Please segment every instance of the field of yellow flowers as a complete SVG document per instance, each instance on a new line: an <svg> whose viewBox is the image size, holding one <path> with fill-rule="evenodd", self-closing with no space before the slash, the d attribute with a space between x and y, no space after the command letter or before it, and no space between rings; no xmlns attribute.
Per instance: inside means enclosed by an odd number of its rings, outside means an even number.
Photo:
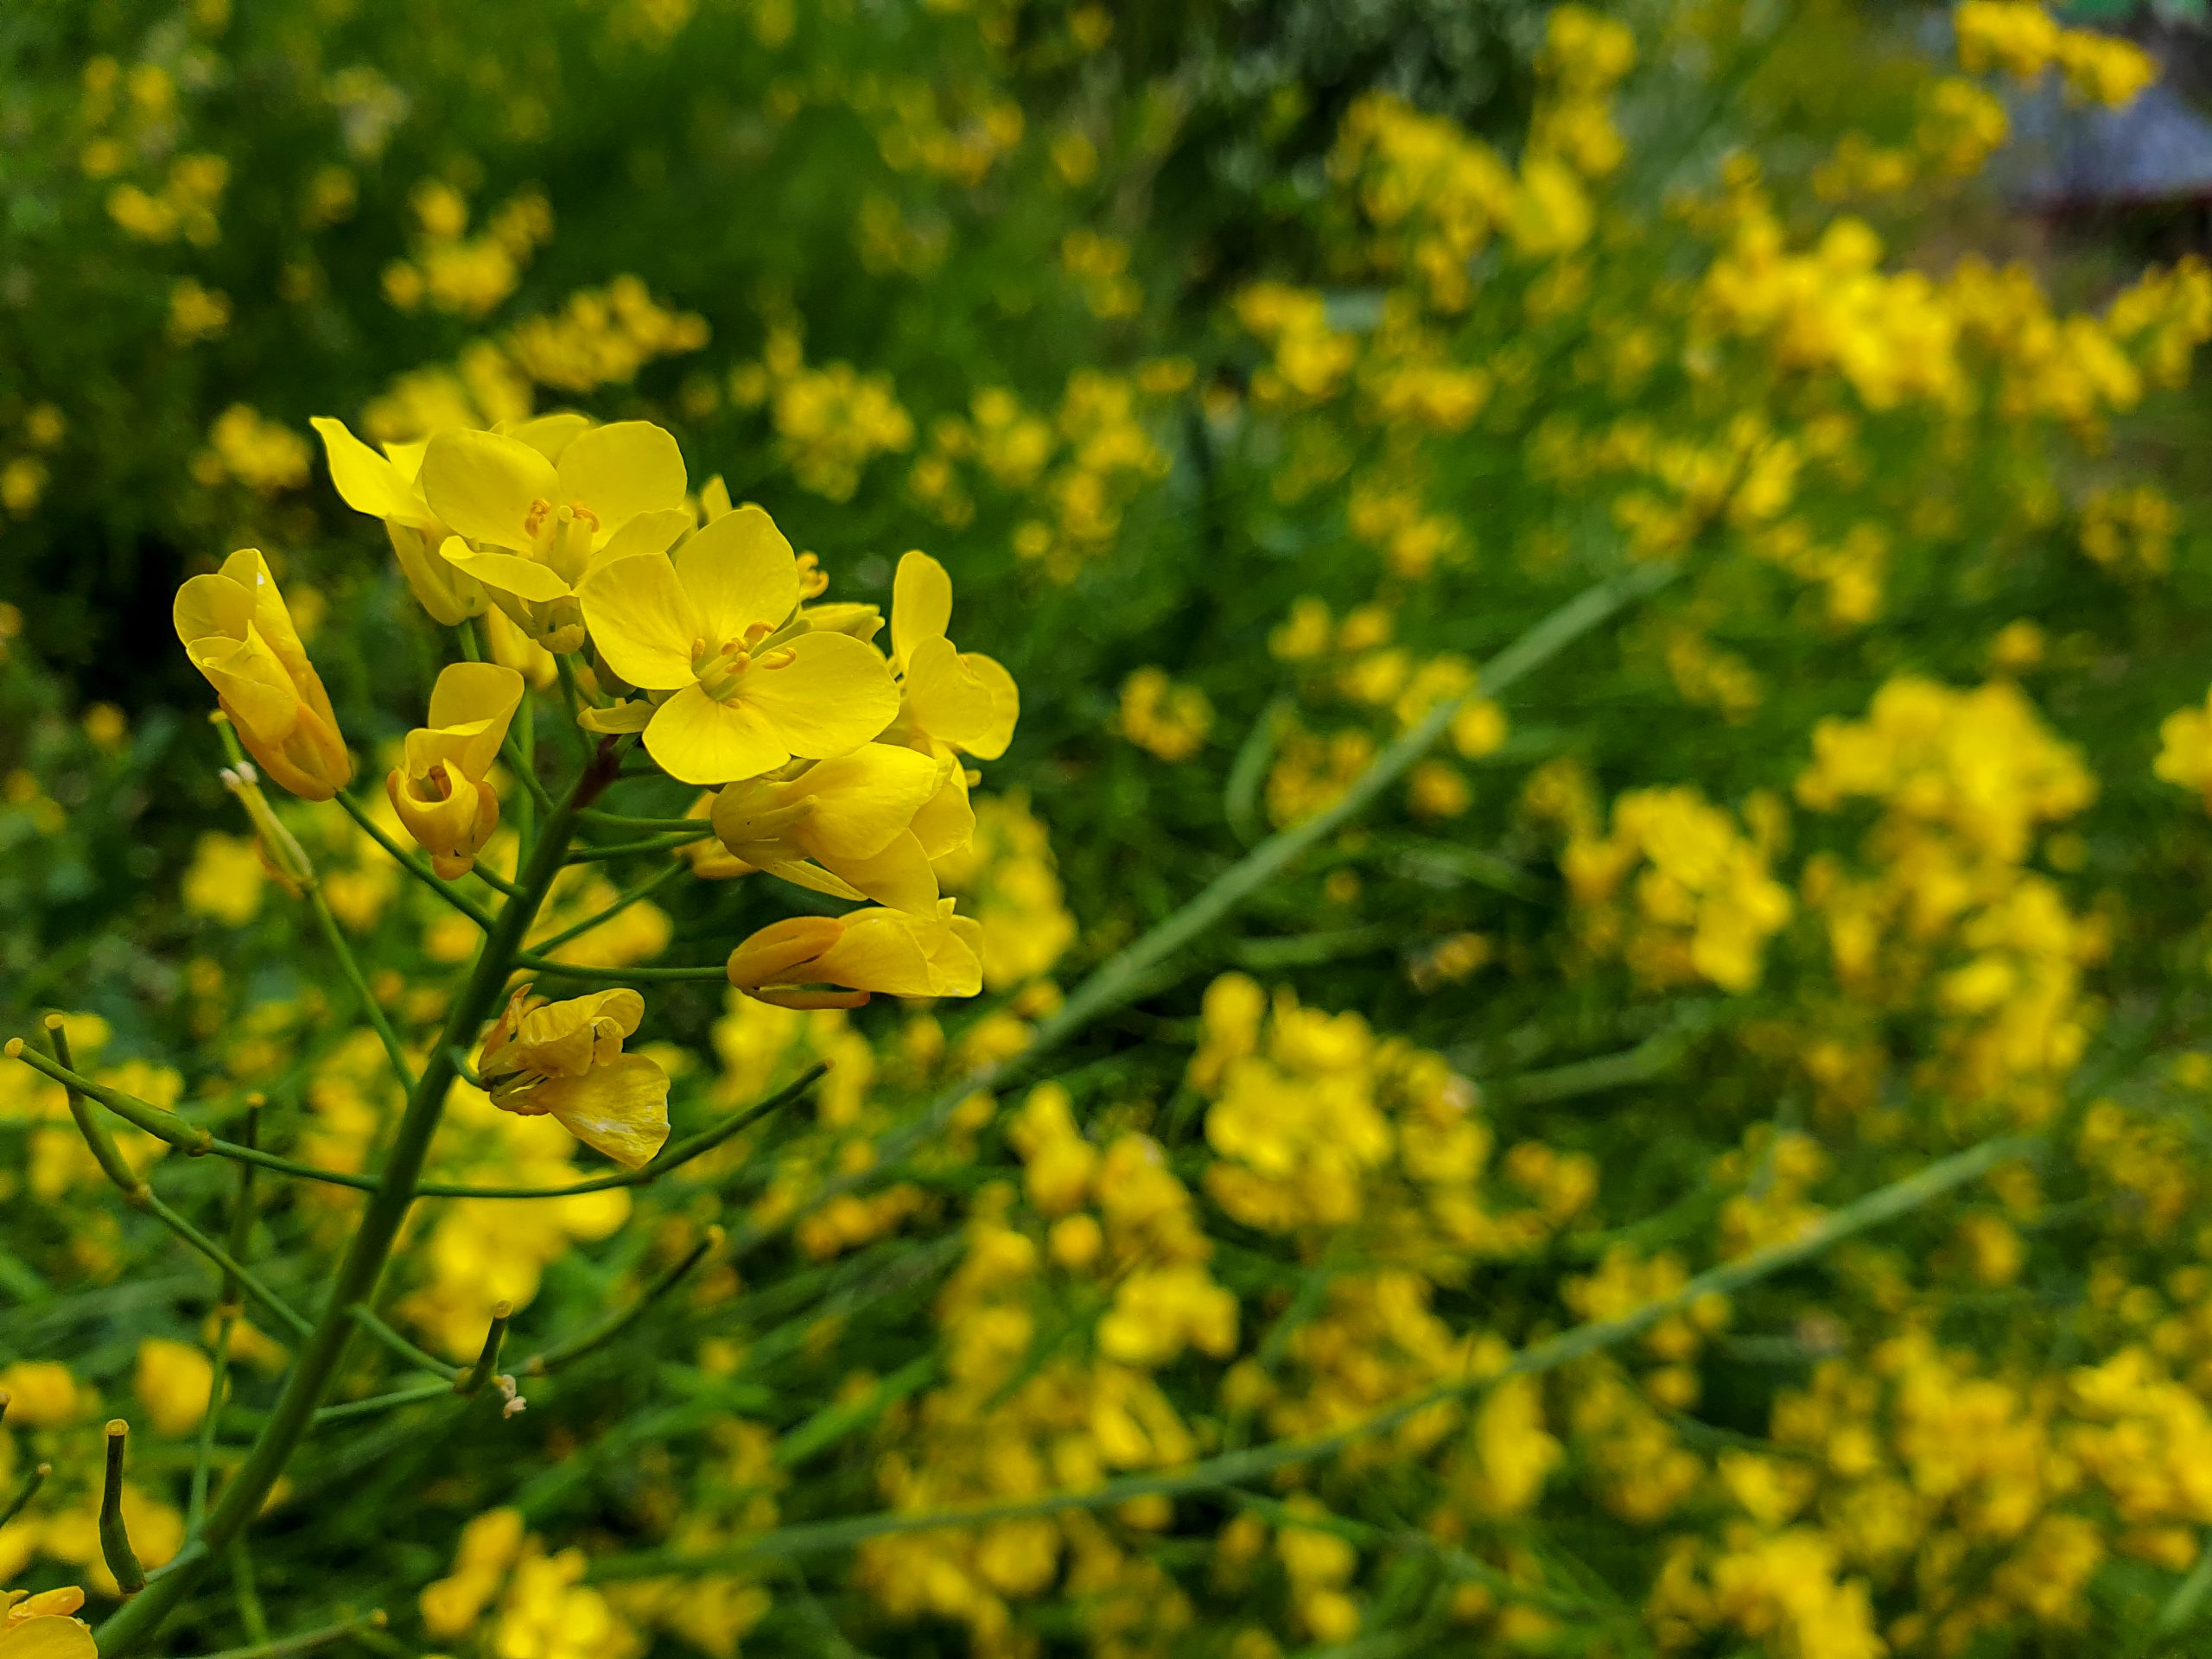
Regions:
<svg viewBox="0 0 2212 1659"><path fill-rule="evenodd" d="M2125 111L2158 79L2145 50L2028 0L1558 4L778 0L29 0L0 11L0 1659L333 1654L465 1659L1535 1655L1786 1659L2193 1655L2212 1642L2212 431L2189 386L2212 325L2212 268L2131 224L2066 236L2016 208L2021 111Z"/></svg>

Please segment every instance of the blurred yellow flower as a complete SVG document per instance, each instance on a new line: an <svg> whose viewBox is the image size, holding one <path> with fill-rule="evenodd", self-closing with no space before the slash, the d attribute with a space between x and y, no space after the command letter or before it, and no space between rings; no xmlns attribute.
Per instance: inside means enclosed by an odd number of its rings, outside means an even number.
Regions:
<svg viewBox="0 0 2212 1659"><path fill-rule="evenodd" d="M306 654L280 592L260 551L248 548L232 554L219 573L193 576L181 587L173 607L173 623L194 665L210 681L246 749L276 782L306 800L327 800L351 780L353 769L325 690Z"/></svg>
<svg viewBox="0 0 2212 1659"><path fill-rule="evenodd" d="M146 1338L139 1344L132 1386L155 1433L173 1438L184 1436L197 1427L207 1413L215 1377L210 1356L196 1345L162 1338Z"/></svg>

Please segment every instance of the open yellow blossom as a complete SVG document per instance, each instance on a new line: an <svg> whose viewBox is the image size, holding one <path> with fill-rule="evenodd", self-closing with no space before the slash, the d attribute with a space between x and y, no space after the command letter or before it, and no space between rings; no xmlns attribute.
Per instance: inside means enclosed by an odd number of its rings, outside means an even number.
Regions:
<svg viewBox="0 0 2212 1659"><path fill-rule="evenodd" d="M657 1154L668 1139L668 1076L659 1065L647 1057L623 1052L623 1040L635 1032L643 1018L644 999L637 990L621 987L556 1003L533 995L528 984L516 988L504 1013L483 1041L477 1069L493 1105L521 1116L550 1115L579 1139L627 1168L640 1168Z"/></svg>
<svg viewBox="0 0 2212 1659"><path fill-rule="evenodd" d="M322 439L334 486L347 505L383 522L406 582L425 610L441 625L451 626L486 611L490 601L482 584L445 560L438 551L452 532L429 507L419 479L425 442L387 443L380 454L333 417L314 417L309 423Z"/></svg>
<svg viewBox="0 0 2212 1659"><path fill-rule="evenodd" d="M442 669L429 699L429 727L410 730L405 741L403 766L387 773L386 791L401 822L430 857L436 874L450 880L467 872L499 823L499 799L486 779L524 693L523 677L517 671L494 664L463 662Z"/></svg>
<svg viewBox="0 0 2212 1659"><path fill-rule="evenodd" d="M788 779L760 779L729 785L717 796L712 815L717 836L732 855L750 866L815 890L849 899L864 899L925 916L935 914L939 889L930 861L963 844L974 820L957 824L943 814L930 812L954 763L893 746L869 743L847 755L816 763Z"/></svg>
<svg viewBox="0 0 2212 1659"><path fill-rule="evenodd" d="M798 757L822 760L848 753L880 734L897 712L899 696L878 652L847 632L812 630L795 613L803 594L799 566L791 547L764 511L748 504L706 524L668 556L619 557L596 564L580 593L593 639L608 667L629 683L659 696L642 726L645 747L663 769L681 781L709 785L758 777Z"/></svg>
<svg viewBox="0 0 2212 1659"><path fill-rule="evenodd" d="M307 800L327 800L351 780L353 768L323 685L308 658L280 592L260 551L248 548L231 554L218 573L193 576L181 587L173 605L173 623L194 664L211 683L245 747L264 772L284 788Z"/></svg>
<svg viewBox="0 0 2212 1659"><path fill-rule="evenodd" d="M97 1659L97 1649L88 1627L74 1616L86 1600L83 1589L73 1586L35 1593L16 1590L0 1593L0 1659Z"/></svg>
<svg viewBox="0 0 2212 1659"><path fill-rule="evenodd" d="M944 899L933 915L918 916L902 911L871 908L838 918L800 917L774 924L751 935L731 953L727 971L732 983L757 1000L798 1009L861 1007L875 992L909 997L972 996L981 991L980 929L976 921L953 914L954 900Z"/></svg>
<svg viewBox="0 0 2212 1659"><path fill-rule="evenodd" d="M421 481L426 503L454 533L441 546L443 559L481 583L531 637L552 652L575 651L586 637L574 588L597 562L664 550L692 525L683 457L672 436L646 422L624 422L594 428L577 416L553 416L509 433L450 429L431 436L422 456Z"/></svg>
<svg viewBox="0 0 2212 1659"><path fill-rule="evenodd" d="M941 563L918 550L905 554L895 573L891 629L893 664L901 677L901 702L897 733L917 747L944 745L983 760L997 760L1009 744L1019 714L1019 691L1009 672L995 660L980 653L957 652L947 636L952 601L950 580Z"/></svg>

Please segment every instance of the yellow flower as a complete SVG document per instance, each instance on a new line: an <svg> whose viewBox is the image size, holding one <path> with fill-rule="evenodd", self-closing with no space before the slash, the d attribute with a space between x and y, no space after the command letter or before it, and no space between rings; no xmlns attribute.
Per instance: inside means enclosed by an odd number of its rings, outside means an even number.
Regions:
<svg viewBox="0 0 2212 1659"><path fill-rule="evenodd" d="M309 423L323 441L334 486L349 507L383 521L406 582L425 610L440 624L450 626L485 612L490 601L481 583L444 560L438 551L452 532L429 507L419 479L425 442L387 443L382 455L353 435L340 420L316 416Z"/></svg>
<svg viewBox="0 0 2212 1659"><path fill-rule="evenodd" d="M628 1168L639 1168L658 1152L669 1135L666 1101L670 1079L658 1064L644 1056L622 1052L623 1040L636 1031L645 1011L641 994L625 987L558 1002L532 996L526 983L518 988L480 1049L477 1069L494 1106L520 1116L550 1115L585 1143Z"/></svg>
<svg viewBox="0 0 2212 1659"><path fill-rule="evenodd" d="M260 551L248 548L231 554L218 574L193 576L180 588L172 609L175 629L194 664L213 685L244 745L267 773L286 789L307 800L327 800L352 779L353 766L325 690L305 652L280 593Z"/></svg>
<svg viewBox="0 0 2212 1659"><path fill-rule="evenodd" d="M732 952L727 971L732 984L760 1001L794 1008L849 1007L865 1004L874 992L911 997L973 996L981 990L980 929L973 920L953 914L954 900L945 899L927 917L887 909L864 909L841 918L798 917L772 925L753 934Z"/></svg>
<svg viewBox="0 0 2212 1659"><path fill-rule="evenodd" d="M213 1384L213 1365L207 1354L197 1345L160 1338L146 1338L139 1344L133 1389L156 1433L180 1439L200 1426L210 1402Z"/></svg>
<svg viewBox="0 0 2212 1659"><path fill-rule="evenodd" d="M581 416L548 416L506 433L448 429L429 438L422 459L421 482L427 504L454 534L442 544L442 558L480 583L532 638L556 652L578 650L586 635L574 588L598 562L666 550L695 521L685 504L686 473L674 437L646 422L627 422L592 428Z"/></svg>
<svg viewBox="0 0 2212 1659"><path fill-rule="evenodd" d="M714 519L677 548L673 556L615 557L596 564L580 591L592 638L608 667L635 687L662 695L642 725L645 747L664 770L681 781L710 785L757 777L799 757L821 760L847 754L880 734L897 712L898 696L880 656L870 646L842 632L813 630L794 613L802 596L801 571L790 544L764 511L749 504Z"/></svg>
<svg viewBox="0 0 2212 1659"><path fill-rule="evenodd" d="M449 880L467 873L499 822L499 801L485 776L499 749L524 689L519 672L494 664L463 662L443 668L430 696L429 728L410 730L404 744L404 765L387 774L386 790L397 815L417 843L430 854L435 872Z"/></svg>
<svg viewBox="0 0 2212 1659"><path fill-rule="evenodd" d="M1019 713L1018 690L1011 676L997 661L983 654L957 652L946 635L952 603L951 584L943 565L926 554L912 550L903 556L895 574L891 629L893 664L902 680L898 731L918 748L944 745L984 760L997 760L1009 743Z"/></svg>
<svg viewBox="0 0 2212 1659"><path fill-rule="evenodd" d="M939 888L930 860L963 843L973 817L963 826L925 812L939 795L953 762L888 745L868 744L848 755L813 764L787 780L760 779L729 785L716 798L712 815L716 835L732 855L753 867L806 887L844 898L862 899L926 916L935 914ZM948 834L958 837L947 846L936 840Z"/></svg>
<svg viewBox="0 0 2212 1659"><path fill-rule="evenodd" d="M0 1592L0 1659L97 1659L97 1649L88 1627L73 1616L85 1602L84 1591L74 1586L34 1593L18 1590Z"/></svg>

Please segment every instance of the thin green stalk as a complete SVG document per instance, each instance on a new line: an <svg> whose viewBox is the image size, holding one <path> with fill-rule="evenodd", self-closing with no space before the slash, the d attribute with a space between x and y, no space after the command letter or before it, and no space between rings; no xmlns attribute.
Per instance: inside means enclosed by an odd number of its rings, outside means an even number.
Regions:
<svg viewBox="0 0 2212 1659"><path fill-rule="evenodd" d="M218 1303L219 1325L214 1344L207 1408L201 1421L188 1493L188 1533L197 1529L205 1513L216 1438L237 1325L242 1313L243 1284L226 1271L224 1275ZM249 1252L254 1214L253 1199L257 1171L251 1164L241 1164L238 1170L229 1230L225 1242L228 1255L243 1264ZM260 1104L257 1098L249 1102L243 1143L251 1147L257 1142Z"/></svg>
<svg viewBox="0 0 2212 1659"><path fill-rule="evenodd" d="M522 1376L540 1376L615 1340L683 1282L707 1255L720 1248L725 1238L721 1228L710 1225L696 1243L682 1258L658 1277L632 1303L598 1325L528 1359L518 1370Z"/></svg>
<svg viewBox="0 0 2212 1659"><path fill-rule="evenodd" d="M0 1529L8 1526L29 1505L52 1472L51 1463L41 1463L30 1469L10 1497L0 1504Z"/></svg>
<svg viewBox="0 0 2212 1659"><path fill-rule="evenodd" d="M276 1659L328 1646L370 1630L382 1630L389 1622L386 1615L379 1610L332 1625L278 1639L262 1641L250 1646L219 1650L205 1656L201 1659Z"/></svg>
<svg viewBox="0 0 2212 1659"><path fill-rule="evenodd" d="M555 962L537 952L518 953L516 966L545 975L556 975L588 982L622 984L657 982L727 981L727 965L683 967L608 969Z"/></svg>
<svg viewBox="0 0 2212 1659"><path fill-rule="evenodd" d="M519 895L521 889L518 885L489 868L480 860L472 868L470 874L502 895L512 899Z"/></svg>
<svg viewBox="0 0 2212 1659"><path fill-rule="evenodd" d="M296 1338L303 1338L314 1329L311 1322L280 1298L245 1267L148 1189L139 1201L139 1206L159 1220L186 1243L236 1281L249 1296L266 1308Z"/></svg>
<svg viewBox="0 0 2212 1659"><path fill-rule="evenodd" d="M357 1306L352 1311L351 1317L361 1328L391 1351L411 1363L448 1379L460 1376L460 1368L439 1358L410 1341L384 1321L365 1306Z"/></svg>
<svg viewBox="0 0 2212 1659"><path fill-rule="evenodd" d="M513 823L518 836L518 859L525 857L533 841L537 800L529 785L535 782L536 748L533 696L526 685L505 740L514 744L525 787L514 802Z"/></svg>
<svg viewBox="0 0 2212 1659"><path fill-rule="evenodd" d="M494 1374L513 1312L512 1303L504 1300L495 1303L487 1332L475 1363L454 1379L452 1392L466 1396L478 1394Z"/></svg>
<svg viewBox="0 0 2212 1659"><path fill-rule="evenodd" d="M1006 1060L985 1066L944 1090L912 1122L879 1138L871 1163L856 1172L829 1179L773 1223L749 1224L732 1243L733 1259L756 1249L842 1193L883 1179L912 1149L939 1134L963 1101L979 1090L994 1090L1109 1009L1142 994L1157 969L1356 816L1413 766L1443 735L1458 713L1476 697L1495 697L1632 602L1661 588L1679 574L1676 564L1647 564L1600 581L1543 618L1482 667L1474 690L1441 702L1386 747L1336 803L1313 817L1268 837L1170 916L1092 972L1055 1014L1036 1026L1025 1049Z"/></svg>
<svg viewBox="0 0 2212 1659"><path fill-rule="evenodd" d="M314 1421L316 1427L405 1406L454 1398L453 1385L442 1382L416 1386L359 1400L318 1408Z"/></svg>
<svg viewBox="0 0 2212 1659"><path fill-rule="evenodd" d="M551 812L554 803L537 774L534 764L534 750L524 751L515 730L512 725L503 741L502 749L511 768L540 810ZM464 658L472 663L486 660L472 619L463 619L455 628ZM528 708L531 693L526 687L523 708Z"/></svg>
<svg viewBox="0 0 2212 1659"><path fill-rule="evenodd" d="M569 854L569 862L579 863L668 851L703 840L713 838L714 831L704 821L694 821L697 828L653 838L582 847Z"/></svg>
<svg viewBox="0 0 2212 1659"><path fill-rule="evenodd" d="M228 1557L232 1574L234 1592L238 1606L240 1622L249 1637L257 1643L269 1639L269 1627L260 1599L251 1554L243 1539L233 1544Z"/></svg>
<svg viewBox="0 0 2212 1659"><path fill-rule="evenodd" d="M487 931L492 922L491 913L435 874L426 861L400 846L375 823L365 810L346 792L340 791L334 798L361 829L391 856L437 896Z"/></svg>
<svg viewBox="0 0 2212 1659"><path fill-rule="evenodd" d="M195 1157L212 1151L214 1138L209 1130L124 1091L88 1078L16 1039L10 1039L0 1052L24 1063L70 1089L84 1094L147 1133Z"/></svg>
<svg viewBox="0 0 2212 1659"><path fill-rule="evenodd" d="M588 826L595 829L616 830L639 834L697 833L709 828L709 820L696 817L673 818L630 816L595 810L585 815Z"/></svg>
<svg viewBox="0 0 2212 1659"><path fill-rule="evenodd" d="M545 939L532 942L532 953L540 956L591 931L645 899L677 876L685 873L688 867L681 861L672 861L665 868L626 891L598 912Z"/></svg>
<svg viewBox="0 0 2212 1659"><path fill-rule="evenodd" d="M378 1188L370 1198L335 1274L328 1304L300 1349L268 1421L205 1521L198 1539L208 1555L221 1556L248 1529L311 1427L356 1328L355 1310L369 1306L411 1204L454 1075L447 1051L473 1041L504 995L513 957L561 868L579 810L597 797L620 766L620 746L606 741L545 824L524 869L520 894L500 910L414 1086L391 1145ZM165 1574L108 1618L95 1637L105 1659L121 1659L144 1651L165 1619L185 1598L205 1563L200 1561Z"/></svg>
<svg viewBox="0 0 2212 1659"><path fill-rule="evenodd" d="M651 1183L716 1147L753 1122L799 1097L830 1068L823 1063L767 1099L740 1111L667 1147L654 1160L639 1170L617 1172L556 1187L490 1185L428 1181L416 1185L417 1198L481 1198L520 1199L556 1198ZM217 1139L204 1149L210 1154L295 1178L357 1191L377 1192L381 1185L377 1178L313 1166L262 1151L257 1147ZM449 1064L460 1051L448 1050Z"/></svg>
<svg viewBox="0 0 2212 1659"><path fill-rule="evenodd" d="M2003 1135L1936 1162L1833 1212L1792 1239L1745 1255L1693 1277L1674 1293L1616 1318L1590 1321L1517 1351L1503 1363L1484 1373L1444 1382L1336 1432L1222 1454L1172 1471L1116 1478L1091 1487L1011 1502L917 1511L889 1511L776 1529L738 1545L706 1552L655 1551L601 1558L588 1576L601 1581L730 1571L747 1562L841 1548L883 1535L970 1526L1075 1510L1108 1509L1139 1497L1176 1495L1235 1487L1287 1467L1326 1459L1362 1440L1385 1434L1438 1405L1479 1395L1509 1377L1546 1373L1635 1338L1710 1295L1728 1295L1819 1255L1843 1240L1908 1214L2011 1160L2036 1155L2049 1144L2042 1134Z"/></svg>
<svg viewBox="0 0 2212 1659"><path fill-rule="evenodd" d="M321 930L361 1005L364 1015L379 1039L395 1073L405 1090L415 1087L416 1077L402 1044L381 1007L323 894L319 881L309 884L307 894Z"/></svg>

